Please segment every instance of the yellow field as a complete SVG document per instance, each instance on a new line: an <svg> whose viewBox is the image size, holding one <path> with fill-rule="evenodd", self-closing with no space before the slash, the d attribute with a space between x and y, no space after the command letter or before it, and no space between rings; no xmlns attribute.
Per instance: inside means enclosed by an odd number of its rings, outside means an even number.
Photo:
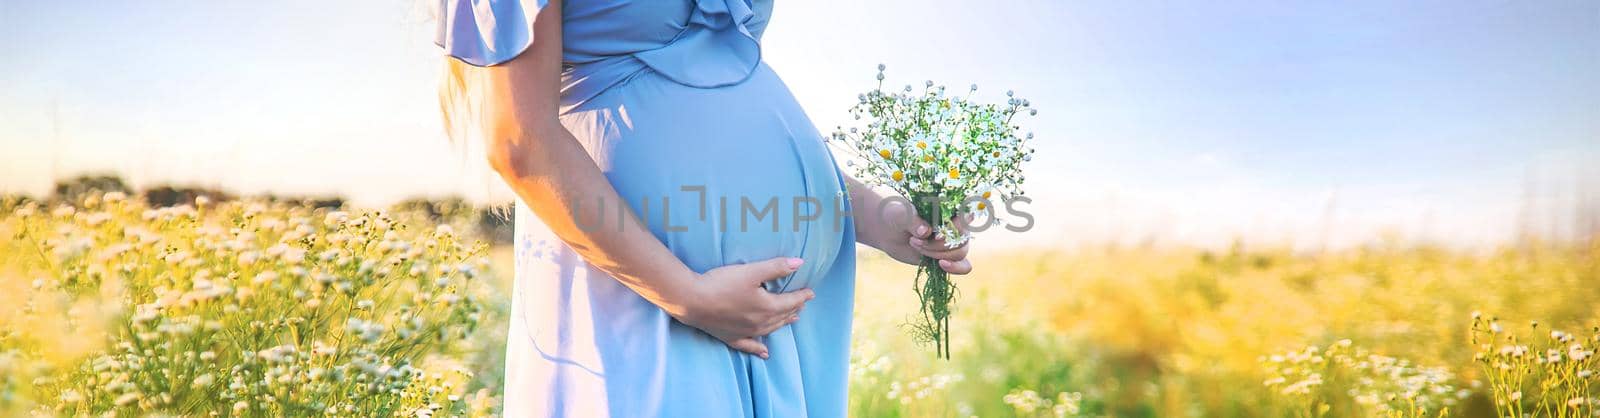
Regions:
<svg viewBox="0 0 1600 418"><path fill-rule="evenodd" d="M1332 254L1298 256L1285 251L1239 249L1225 253L1184 250L1120 250L994 255L976 259L984 268L965 282L955 359L936 362L894 330L895 318L912 311L906 299L859 301L857 341L866 376L852 387L856 413L865 416L1035 415L1134 416L1408 416L1494 416L1494 400L1520 396L1521 409L1503 415L1592 416L1593 377L1576 375L1597 365L1591 354L1600 337L1593 327L1600 312L1600 249L1554 248L1472 255L1422 248L1383 245ZM863 295L904 295L906 270L877 261L863 269ZM936 375L960 376L944 388L904 398L914 381ZM1526 376L1521 387L1497 386L1485 372L1490 367L1513 368L1497 374ZM1529 354L1512 358L1499 354L1504 347L1528 346ZM1551 327L1572 333L1563 341L1551 340ZM1482 317L1476 345L1472 337L1475 310ZM873 369L879 355L892 367ZM1529 329L1533 320L1547 321L1540 328ZM1486 343L1490 353L1474 360Z"/></svg>
<svg viewBox="0 0 1600 418"><path fill-rule="evenodd" d="M871 417L1018 416L1596 416L1593 348L1600 342L1600 246L1536 245L1479 254L1389 243L1319 255L1243 246L1223 253L1186 249L1101 249L977 254L978 273L961 279L952 360L939 360L898 327L916 312L910 281L914 270L862 249L851 385L852 414ZM476 416L495 413L506 305L510 252L472 245L462 221L444 229L416 213L331 212L284 204L212 202L161 210L118 196L63 206L0 206L0 235L9 239L0 250L0 416L147 416Z"/></svg>

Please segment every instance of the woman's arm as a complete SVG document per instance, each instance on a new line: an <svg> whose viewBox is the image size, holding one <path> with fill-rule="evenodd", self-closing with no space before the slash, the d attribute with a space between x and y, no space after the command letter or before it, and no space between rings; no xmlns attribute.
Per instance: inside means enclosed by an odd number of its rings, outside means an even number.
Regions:
<svg viewBox="0 0 1600 418"><path fill-rule="evenodd" d="M946 248L942 237L930 237L932 230L928 224L917 217L904 199L890 199L852 177L845 176L852 203L852 216L855 221L858 242L881 250L896 260L909 264L918 264L922 256L939 259L941 268L952 274L967 274L973 269L970 261L966 259L968 245L964 244L954 249Z"/></svg>
<svg viewBox="0 0 1600 418"><path fill-rule="evenodd" d="M558 122L561 50L560 2L551 2L535 19L533 44L528 51L500 66L466 69L484 83L478 91L484 96L481 118L489 162L509 186L558 237L591 264L608 273L680 321L710 333L737 349L766 357L766 348L755 339L797 319L798 310L814 295L810 289L774 295L759 287L762 282L788 275L799 267L801 259L779 258L751 264L728 266L697 274L679 260L640 223L625 224L620 228L580 228L576 219L580 202L611 201L627 213L627 219L637 219L574 136Z"/></svg>

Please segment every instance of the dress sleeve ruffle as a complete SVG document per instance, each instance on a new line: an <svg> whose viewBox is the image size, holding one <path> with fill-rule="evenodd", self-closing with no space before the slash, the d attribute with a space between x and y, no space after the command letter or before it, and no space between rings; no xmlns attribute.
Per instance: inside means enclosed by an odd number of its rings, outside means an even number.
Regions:
<svg viewBox="0 0 1600 418"><path fill-rule="evenodd" d="M529 48L533 41L533 24L540 10L547 5L549 0L440 0L440 6L435 43L448 55L475 66L492 66L511 60Z"/></svg>

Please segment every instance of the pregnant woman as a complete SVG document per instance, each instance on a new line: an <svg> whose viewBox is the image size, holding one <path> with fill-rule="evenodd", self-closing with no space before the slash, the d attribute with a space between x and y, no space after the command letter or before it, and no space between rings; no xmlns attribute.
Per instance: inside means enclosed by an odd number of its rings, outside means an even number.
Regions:
<svg viewBox="0 0 1600 418"><path fill-rule="evenodd" d="M771 12L770 0L642 0L500 1L442 0L438 41L450 58L441 98L452 133L483 138L490 163L519 198L515 227L515 279L506 363L504 413L513 417L840 417L846 414L848 353L854 292L854 243L861 242L911 264L924 255L940 258L946 270L960 275L971 270L964 248L948 249L905 209L839 172L821 137L775 72L762 62L760 38Z"/></svg>

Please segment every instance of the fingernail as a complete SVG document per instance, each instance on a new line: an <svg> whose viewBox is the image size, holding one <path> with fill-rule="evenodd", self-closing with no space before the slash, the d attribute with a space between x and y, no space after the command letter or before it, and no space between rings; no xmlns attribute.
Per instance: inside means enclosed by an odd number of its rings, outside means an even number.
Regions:
<svg viewBox="0 0 1600 418"><path fill-rule="evenodd" d="M786 262L787 267L792 270L796 269L803 264L804 260L800 258L788 258Z"/></svg>
<svg viewBox="0 0 1600 418"><path fill-rule="evenodd" d="M930 229L926 226L919 226L916 231L916 235L920 237L920 236L924 236L928 234Z"/></svg>
<svg viewBox="0 0 1600 418"><path fill-rule="evenodd" d="M912 245L917 246L924 246L926 242L927 241L917 238L912 238L910 241Z"/></svg>
<svg viewBox="0 0 1600 418"><path fill-rule="evenodd" d="M769 357L769 356L768 352L763 352L759 354L759 357L763 359L763 360L767 360Z"/></svg>

